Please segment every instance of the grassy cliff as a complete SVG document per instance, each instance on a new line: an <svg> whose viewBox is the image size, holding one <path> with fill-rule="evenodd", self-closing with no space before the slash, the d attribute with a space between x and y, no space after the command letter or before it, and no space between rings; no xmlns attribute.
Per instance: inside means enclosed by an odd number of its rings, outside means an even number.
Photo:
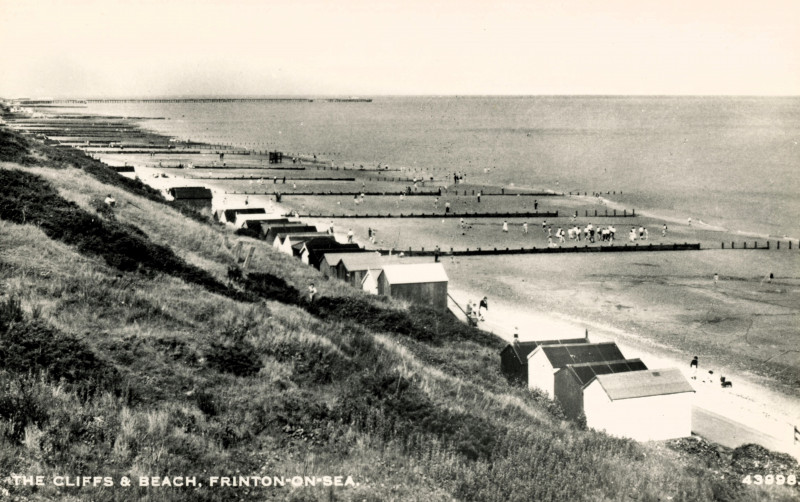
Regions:
<svg viewBox="0 0 800 502"><path fill-rule="evenodd" d="M326 281L315 271L255 240L234 235L229 229L183 215L138 182L126 180L94 160L3 130L0 136L0 442L0 494L19 500L498 500L791 500L799 488L743 486L744 474L798 472L793 460L752 447L729 451L694 440L646 444L609 437L564 420L557 407L540 396L509 385L499 373L499 341L438 313L366 295L336 281ZM350 476L356 486L209 487L211 476ZM236 239L256 247L251 268L242 279L228 280ZM196 476L199 487L138 487L138 477ZM108 476L115 486L55 486L53 476ZM316 282L322 298L310 304L302 293L309 282ZM15 476L45 476L42 486L23 486ZM109 193L118 201L112 210L100 202ZM118 485L123 476L135 479L132 487Z"/></svg>

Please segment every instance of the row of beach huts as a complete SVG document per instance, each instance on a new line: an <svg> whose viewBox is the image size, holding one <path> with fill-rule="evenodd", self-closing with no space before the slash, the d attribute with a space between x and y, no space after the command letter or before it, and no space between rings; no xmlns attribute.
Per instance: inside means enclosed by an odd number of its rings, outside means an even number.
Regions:
<svg viewBox="0 0 800 502"><path fill-rule="evenodd" d="M220 222L230 224L272 244L274 248L281 252L299 259L304 263L318 269L326 277L337 278L369 293L393 297L413 303L426 305L441 311L447 310L447 295L448 277L441 263L403 263L399 256L385 256L375 251L366 250L356 243L340 243L330 230L321 231L315 226L284 217L269 217L263 208L243 208L239 209L221 209L215 212L215 218Z"/></svg>
<svg viewBox="0 0 800 502"><path fill-rule="evenodd" d="M517 336L500 353L501 370L509 380L524 383L531 389L537 389L558 402L568 418L585 421L588 427L614 435L643 441L672 439L691 435L694 389L680 370L675 368L651 370L639 359L627 359L614 342L591 343L587 333L583 338L529 341L520 341ZM341 280L373 294L384 295L446 311L448 307L448 277L441 263L403 263L399 256L383 256L376 252L363 249L358 244L338 242L333 234L297 220L267 215L264 208L220 209L214 213L215 218L269 242L278 250L318 269L324 276Z"/></svg>

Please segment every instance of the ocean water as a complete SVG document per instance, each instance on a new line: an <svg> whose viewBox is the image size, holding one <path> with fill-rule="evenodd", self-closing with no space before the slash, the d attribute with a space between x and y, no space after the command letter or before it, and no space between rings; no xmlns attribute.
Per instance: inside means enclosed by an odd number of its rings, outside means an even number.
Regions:
<svg viewBox="0 0 800 502"><path fill-rule="evenodd" d="M624 195L608 196L633 208L678 221L693 220L748 234L797 237L800 218L800 97L769 98L763 97L375 97L371 103L280 102L89 104L86 113L166 118L141 122L145 127L180 138L264 149L317 154L341 164L387 165L435 169L440 173L466 172L468 181L553 189L561 191L622 191Z"/></svg>

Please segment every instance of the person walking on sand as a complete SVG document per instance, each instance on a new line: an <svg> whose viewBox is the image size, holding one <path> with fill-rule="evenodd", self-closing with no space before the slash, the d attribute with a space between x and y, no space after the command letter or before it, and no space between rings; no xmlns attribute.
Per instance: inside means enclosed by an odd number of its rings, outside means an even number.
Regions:
<svg viewBox="0 0 800 502"><path fill-rule="evenodd" d="M690 363L691 377L692 380L696 380L697 373L698 369L698 356L694 356Z"/></svg>
<svg viewBox="0 0 800 502"><path fill-rule="evenodd" d="M508 233L508 225L507 221L504 221L502 226L502 230L504 233Z"/></svg>
<svg viewBox="0 0 800 502"><path fill-rule="evenodd" d="M528 224L529 223L525 222L523 224L523 233L526 234L528 233Z"/></svg>
<svg viewBox="0 0 800 502"><path fill-rule="evenodd" d="M546 220L543 220L542 224L542 228L543 232L546 231L547 225L547 224Z"/></svg>
<svg viewBox="0 0 800 502"><path fill-rule="evenodd" d="M478 310L479 318L480 316L482 321L483 319L482 310L484 310L485 309L488 313L488 299L485 295L482 300L480 302Z"/></svg>
<svg viewBox="0 0 800 502"><path fill-rule="evenodd" d="M481 193L479 190L477 193L477 202L480 203L481 201Z"/></svg>
<svg viewBox="0 0 800 502"><path fill-rule="evenodd" d="M715 272L713 277L715 288L718 285L719 277L718 273Z"/></svg>
<svg viewBox="0 0 800 502"><path fill-rule="evenodd" d="M353 239L354 235L352 228L348 230L347 237L347 242L349 243L353 243Z"/></svg>
<svg viewBox="0 0 800 502"><path fill-rule="evenodd" d="M662 233L662 237L665 237L667 233L668 228L666 224L667 223L663 224Z"/></svg>

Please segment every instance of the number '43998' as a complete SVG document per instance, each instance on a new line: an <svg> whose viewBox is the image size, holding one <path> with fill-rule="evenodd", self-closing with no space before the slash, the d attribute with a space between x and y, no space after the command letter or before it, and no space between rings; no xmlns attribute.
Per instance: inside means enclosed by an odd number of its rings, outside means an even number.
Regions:
<svg viewBox="0 0 800 502"><path fill-rule="evenodd" d="M780 485L797 486L797 477L795 474L787 475L779 474L775 475L771 474L764 475L758 474L748 474L742 479L742 483L748 485Z"/></svg>

